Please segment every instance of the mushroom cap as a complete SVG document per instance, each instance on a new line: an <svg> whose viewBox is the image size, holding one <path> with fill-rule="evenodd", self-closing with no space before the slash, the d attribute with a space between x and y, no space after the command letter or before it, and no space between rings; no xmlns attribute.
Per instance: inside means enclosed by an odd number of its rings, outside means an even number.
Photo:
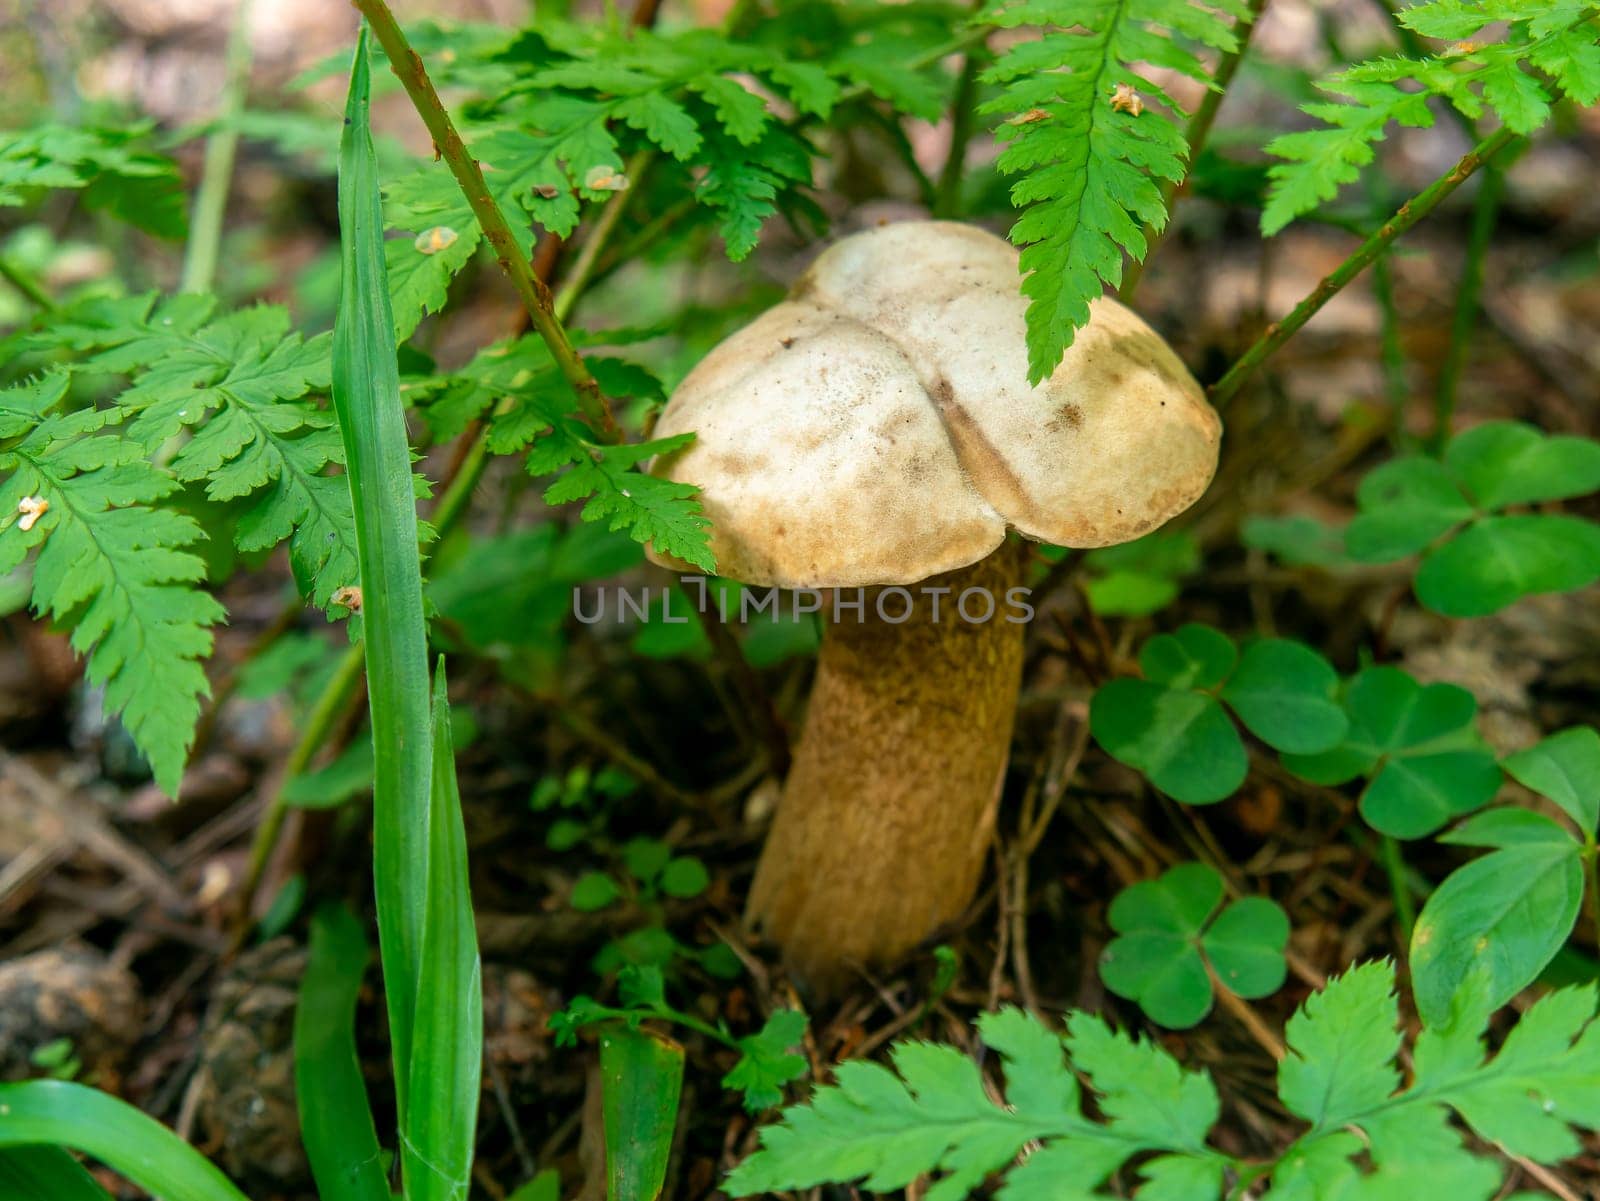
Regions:
<svg viewBox="0 0 1600 1201"><path fill-rule="evenodd" d="M658 437L694 430L696 441L652 465L655 475L699 485L720 574L750 583L791 588L907 584L968 565L995 550L1010 528L1038 540L1077 548L1133 541L1187 508L1201 495L1215 471L1222 424L1197 383L1167 344L1133 312L1108 297L1091 302L1090 317L1052 375L1036 387L1029 384L1017 252L1001 238L960 223L915 221L888 225L845 238L824 252L780 303L715 347L679 385L656 425Z"/></svg>

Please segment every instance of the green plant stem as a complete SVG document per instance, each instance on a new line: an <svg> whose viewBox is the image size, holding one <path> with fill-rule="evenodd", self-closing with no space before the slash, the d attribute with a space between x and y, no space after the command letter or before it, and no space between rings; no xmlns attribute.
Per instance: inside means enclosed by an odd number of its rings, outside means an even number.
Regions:
<svg viewBox="0 0 1600 1201"><path fill-rule="evenodd" d="M55 312L58 307L53 299L31 273L16 263L8 256L0 255L0 277L9 283L29 301L35 308L45 313Z"/></svg>
<svg viewBox="0 0 1600 1201"><path fill-rule="evenodd" d="M1385 254L1378 257L1373 266L1373 291L1381 313L1380 352L1386 395L1394 428L1401 428L1404 407L1408 396L1405 355L1399 339L1400 323L1394 290L1390 255Z"/></svg>
<svg viewBox="0 0 1600 1201"><path fill-rule="evenodd" d="M1162 209L1166 219L1161 226L1146 222L1142 232L1147 247L1143 258L1129 259L1117 297L1124 303L1130 303L1142 277L1145 265L1172 226L1172 209L1182 186L1204 147L1228 89L1247 52L1250 40L1267 0L1250 0L1248 13L1239 19L1234 28L1238 45L1221 59L1213 78L1213 87L1208 90L1186 126L1185 141L1188 148L1184 166L1183 180L1160 180L1159 187Z"/></svg>
<svg viewBox="0 0 1600 1201"><path fill-rule="evenodd" d="M1472 350L1472 337L1477 325L1485 259L1497 222L1504 190L1504 169L1492 163L1485 167L1475 200L1469 239L1458 285L1450 339L1441 367L1436 389L1432 445L1440 449L1450 434L1455 412L1460 380Z"/></svg>
<svg viewBox="0 0 1600 1201"><path fill-rule="evenodd" d="M1407 869L1399 843L1394 837L1385 834L1380 836L1382 860L1389 879L1396 917L1400 930L1402 944L1409 944L1416 919L1416 912L1407 878Z"/></svg>
<svg viewBox="0 0 1600 1201"><path fill-rule="evenodd" d="M267 802L266 809L256 829L239 894L240 907L231 942L231 949L238 950L250 925L250 911L268 862L276 846L288 809L285 797L286 784L306 771L317 752L353 702L363 674L364 659L361 645L346 648L335 670L305 718L300 736L288 754L281 775Z"/></svg>
<svg viewBox="0 0 1600 1201"><path fill-rule="evenodd" d="M1488 161L1520 137L1504 127L1479 143L1446 173L1406 203L1337 268L1325 278L1284 318L1269 325L1255 342L1209 390L1212 404L1224 408L1254 371L1307 323L1328 301L1368 267L1392 243L1430 213Z"/></svg>
<svg viewBox="0 0 1600 1201"><path fill-rule="evenodd" d="M505 217L491 195L479 165L467 149L424 68L384 0L352 0L367 21L432 138L437 152L451 169L484 233L528 312L531 321L574 392L581 412L604 441L615 443L622 437L606 398L557 317L550 289L534 272L528 259L521 253Z"/></svg>
<svg viewBox="0 0 1600 1201"><path fill-rule="evenodd" d="M966 153L975 124L974 102L977 88L978 54L970 53L965 57L951 104L951 128L950 147L936 185L933 209L933 216L943 219L959 218L961 210L961 189L965 174Z"/></svg>
<svg viewBox="0 0 1600 1201"><path fill-rule="evenodd" d="M1585 902L1592 925L1597 950L1600 950L1600 849L1594 832L1590 831L1585 834L1584 848L1581 854L1585 879Z"/></svg>
<svg viewBox="0 0 1600 1201"><path fill-rule="evenodd" d="M631 194L640 184L654 162L654 151L645 150L636 153L626 166L625 174L630 183L629 188L613 194L603 207L593 229L585 239L572 265L569 277L555 293L553 307L557 319L564 322L593 278L601 251L609 240L626 208Z"/></svg>
<svg viewBox="0 0 1600 1201"><path fill-rule="evenodd" d="M244 106L252 60L251 23L254 0L238 0L226 52L225 79L216 117L216 127L207 138L201 179L194 200L180 283L181 292L205 292L213 288L227 204L239 140L238 118Z"/></svg>

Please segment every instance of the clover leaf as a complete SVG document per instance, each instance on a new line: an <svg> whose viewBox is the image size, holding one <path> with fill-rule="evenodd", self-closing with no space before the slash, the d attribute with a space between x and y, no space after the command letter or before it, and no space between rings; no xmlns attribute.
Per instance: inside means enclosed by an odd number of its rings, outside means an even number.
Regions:
<svg viewBox="0 0 1600 1201"><path fill-rule="evenodd" d="M1420 553L1423 557L1414 582L1417 597L1426 607L1447 616L1466 617L1492 614L1526 596L1582 588L1600 579L1600 526L1574 516L1554 513L1505 513L1508 508L1568 499L1600 490L1600 442L1572 436L1551 436L1520 422L1489 422L1452 438L1441 461L1414 455L1395 459L1368 474L1357 492L1359 513L1346 530L1348 554L1359 562L1388 562Z"/></svg>
<svg viewBox="0 0 1600 1201"><path fill-rule="evenodd" d="M1226 636L1208 626L1189 624L1149 639L1138 656L1143 677L1112 680L1097 691L1091 704L1091 730L1098 743L1116 759L1144 773L1156 787L1185 803L1202 804L1223 800L1241 786L1248 768L1248 754L1228 709L1254 735L1277 750L1303 752L1333 748L1345 735L1349 721L1335 698L1339 679L1327 661L1305 644L1281 639L1261 639L1248 644L1242 654Z"/></svg>
<svg viewBox="0 0 1600 1201"><path fill-rule="evenodd" d="M1286 975L1284 952L1289 934L1289 921L1277 903L1262 897L1243 898L1217 911L1225 893L1221 876L1205 864L1187 863L1171 869L1156 880L1137 883L1119 893L1110 906L1108 920L1118 935L1103 951L1099 968L1103 982L1114 994L1136 1002L1151 1020L1174 1030L1196 1026L1210 1011L1214 1002L1213 979L1234 994L1246 998L1261 998L1281 988Z"/></svg>
<svg viewBox="0 0 1600 1201"><path fill-rule="evenodd" d="M1350 728L1342 744L1316 754L1294 753L1284 755L1285 766L1303 778L1323 785L1339 785L1362 776L1368 780L1360 798L1361 815L1373 829L1405 840L1433 833L1452 819L1477 809L1491 801L1502 780L1498 764L1475 730L1476 702L1471 693L1454 685L1439 683L1424 686L1402 670L1385 666L1367 668L1352 678L1343 697Z"/></svg>

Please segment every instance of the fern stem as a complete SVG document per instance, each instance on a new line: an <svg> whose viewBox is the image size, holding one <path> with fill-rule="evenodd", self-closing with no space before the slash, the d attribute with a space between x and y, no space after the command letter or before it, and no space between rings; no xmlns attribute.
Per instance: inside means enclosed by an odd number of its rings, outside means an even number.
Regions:
<svg viewBox="0 0 1600 1201"><path fill-rule="evenodd" d="M1130 303L1141 279L1145 265L1157 249L1172 226L1172 209L1207 141L1227 91L1248 49L1250 39L1268 0L1250 0L1247 13L1233 26L1238 45L1221 59L1213 78L1214 87L1209 88L1185 128L1185 142L1188 147L1182 182L1162 178L1159 184L1161 206L1167 220L1160 227L1147 222L1142 231L1146 246L1144 257L1130 259L1117 295L1123 303Z"/></svg>
<svg viewBox="0 0 1600 1201"><path fill-rule="evenodd" d="M630 183L629 188L613 194L602 209L593 229L585 239L573 264L570 276L554 294L553 310L558 320L565 321L592 279L601 251L609 240L626 208L630 196L638 187L654 160L654 152L645 149L634 155L625 168L625 174Z"/></svg>
<svg viewBox="0 0 1600 1201"><path fill-rule="evenodd" d="M1504 169L1492 163L1486 167L1475 199L1472 221L1453 317L1450 340L1441 367L1436 389L1432 441L1435 448L1440 448L1450 435L1455 412L1460 379L1471 352L1472 336L1477 325L1485 259L1498 219L1504 188Z"/></svg>
<svg viewBox="0 0 1600 1201"><path fill-rule="evenodd" d="M254 0L238 0L226 52L225 79L216 117L217 125L206 141L201 179L195 195L180 282L181 292L207 292L213 287L239 139L238 119L244 105L252 59L251 24Z"/></svg>
<svg viewBox="0 0 1600 1201"><path fill-rule="evenodd" d="M1391 427L1397 430L1403 428L1404 407L1408 396L1405 353L1400 340L1401 323L1395 298L1391 255L1379 255L1373 265L1373 290L1381 315L1380 342L1380 358Z"/></svg>
<svg viewBox="0 0 1600 1201"><path fill-rule="evenodd" d="M1388 834L1380 835L1380 851L1385 870L1389 880L1395 911L1395 916L1400 932L1402 945L1408 945L1416 920L1416 912L1408 877L1408 872L1398 840Z"/></svg>
<svg viewBox="0 0 1600 1201"><path fill-rule="evenodd" d="M470 154L424 68L384 0L352 0L367 21L433 140L437 152L450 167L483 231L528 312L531 321L575 393L581 412L606 442L618 442L621 435L606 398L555 313L551 292L521 253L505 218L490 192L478 163Z"/></svg>
<svg viewBox="0 0 1600 1201"><path fill-rule="evenodd" d="M35 308L47 314L55 312L58 306L41 284L31 273L6 255L0 255L0 277L10 284L28 300Z"/></svg>
<svg viewBox="0 0 1600 1201"><path fill-rule="evenodd" d="M1353 253L1320 283L1284 318L1269 325L1252 345L1209 390L1211 402L1218 407L1226 406L1252 374L1334 296L1362 272L1399 237L1428 215L1463 183L1501 151L1520 137L1508 128L1501 128L1464 155L1450 170L1406 203Z"/></svg>

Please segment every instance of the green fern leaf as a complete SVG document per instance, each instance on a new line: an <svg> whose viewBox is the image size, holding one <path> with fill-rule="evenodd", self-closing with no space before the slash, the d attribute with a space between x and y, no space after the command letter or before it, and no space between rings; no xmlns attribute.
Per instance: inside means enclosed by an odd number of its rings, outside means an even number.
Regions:
<svg viewBox="0 0 1600 1201"><path fill-rule="evenodd" d="M79 352L90 351L77 371L130 375L134 382L115 398L129 437L151 456L186 430L193 434L172 453L170 471L178 482L204 482L207 497L218 502L252 498L241 510L234 540L242 551L264 550L287 538L297 582L313 604L326 609L333 591L356 580L354 521L345 481L325 474L328 465L342 463L342 448L331 414L309 402L308 393L326 391L329 374L328 338L300 339L283 309L266 305L214 317L214 300L187 294L157 303L148 294L136 304L85 310L78 320L50 330L40 340L63 339Z"/></svg>
<svg viewBox="0 0 1600 1201"><path fill-rule="evenodd" d="M984 76L1003 90L980 111L1011 117L997 132L1007 144L997 163L1003 172L1019 177L1012 187L1012 202L1028 209L1010 232L1022 249L1023 290L1030 300L1027 319L1030 378L1036 383L1049 375L1089 315L1089 302L1121 282L1124 254L1141 260L1148 249L1142 227L1163 228L1167 216L1156 179L1181 181L1189 151L1175 119L1184 115L1139 63L1171 70L1209 85L1206 68L1185 42L1228 52L1237 38L1218 10L1238 11L1236 3L1203 7L1185 0L999 0L984 11L984 19L997 26L1042 25L1053 29L1038 40L1016 44ZM1146 101L1161 105L1167 114L1145 107Z"/></svg>
<svg viewBox="0 0 1600 1201"><path fill-rule="evenodd" d="M205 578L202 559L185 549L204 536L193 518L155 505L178 485L154 466L138 443L104 431L119 414L91 409L67 414L53 413L66 394L67 375L56 374L0 394L0 431L13 441L0 454L0 554L0 572L12 571L33 550L33 609L72 627L72 647L88 657L88 678L104 686L107 710L118 714L152 766L158 785L175 796L207 684L202 662L213 647L209 627L225 617L221 605L196 585Z"/></svg>

